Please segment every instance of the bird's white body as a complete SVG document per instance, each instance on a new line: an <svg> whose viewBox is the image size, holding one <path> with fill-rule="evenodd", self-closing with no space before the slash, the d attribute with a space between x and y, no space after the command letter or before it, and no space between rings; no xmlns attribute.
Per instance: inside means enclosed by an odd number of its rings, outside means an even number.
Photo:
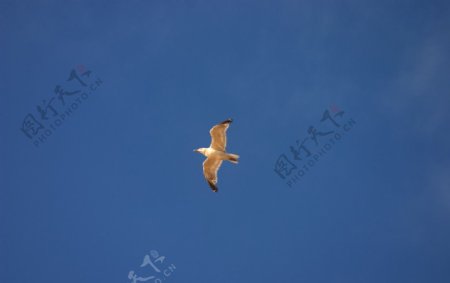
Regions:
<svg viewBox="0 0 450 283"><path fill-rule="evenodd" d="M200 148L199 150L204 156L208 157L212 157L216 158L225 159L226 155L226 153L222 151L216 150L210 147L208 148Z"/></svg>
<svg viewBox="0 0 450 283"><path fill-rule="evenodd" d="M226 160L227 160L233 163L238 163L236 159L240 157L239 156L234 154L227 153L223 151L217 150L213 148L209 147L210 148L199 148L197 151L203 154L205 157L210 158L210 157L215 159Z"/></svg>

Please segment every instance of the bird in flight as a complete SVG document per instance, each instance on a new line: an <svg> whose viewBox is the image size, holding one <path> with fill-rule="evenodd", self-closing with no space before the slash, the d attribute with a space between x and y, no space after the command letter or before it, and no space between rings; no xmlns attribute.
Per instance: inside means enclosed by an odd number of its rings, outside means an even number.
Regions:
<svg viewBox="0 0 450 283"><path fill-rule="evenodd" d="M226 147L227 141L226 132L229 126L233 119L228 119L212 127L210 131L211 139L211 143L209 148L198 148L193 151L198 152L206 156L206 160L203 163L203 171L205 178L213 192L217 192L218 190L217 184L218 180L217 174L223 160L227 160L231 162L236 164L238 163L239 155L235 154L231 154L226 152Z"/></svg>

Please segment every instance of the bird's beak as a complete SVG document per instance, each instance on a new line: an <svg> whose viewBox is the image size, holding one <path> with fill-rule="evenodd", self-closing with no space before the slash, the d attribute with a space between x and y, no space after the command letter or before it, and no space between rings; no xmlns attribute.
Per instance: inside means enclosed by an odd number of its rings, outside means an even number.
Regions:
<svg viewBox="0 0 450 283"><path fill-rule="evenodd" d="M198 150L196 149L194 149L193 152L198 152Z"/></svg>

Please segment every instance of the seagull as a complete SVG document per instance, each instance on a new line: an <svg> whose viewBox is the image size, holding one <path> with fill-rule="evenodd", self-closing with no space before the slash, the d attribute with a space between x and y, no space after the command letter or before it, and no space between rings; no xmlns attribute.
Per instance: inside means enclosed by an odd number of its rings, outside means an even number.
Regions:
<svg viewBox="0 0 450 283"><path fill-rule="evenodd" d="M228 119L211 128L210 132L211 138L211 143L209 148L199 148L194 150L194 152L198 152L206 156L206 160L203 163L203 171L205 178L213 192L217 192L218 188L216 185L218 181L217 173L221 165L223 160L227 160L235 164L238 164L239 155L235 154L231 154L226 152L226 145L227 141L226 132L229 126L233 119Z"/></svg>

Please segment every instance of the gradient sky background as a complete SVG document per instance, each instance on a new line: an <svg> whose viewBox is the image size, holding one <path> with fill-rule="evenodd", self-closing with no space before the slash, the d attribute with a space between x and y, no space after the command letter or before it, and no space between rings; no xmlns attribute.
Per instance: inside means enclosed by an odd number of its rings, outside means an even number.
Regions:
<svg viewBox="0 0 450 283"><path fill-rule="evenodd" d="M144 256L154 249L166 257L160 268L175 264L176 270L163 282L450 282L450 78L450 4L446 1L211 1L138 0L124 1L0 1L0 124L0 282L16 283L21 282L132 282L126 277L131 269L141 276L159 275L148 266L140 268ZM318 125L323 111L334 103L358 123L291 189L274 171L275 160L300 138L306 137L309 125ZM56 97L53 91L57 84L69 87L69 71L82 64L104 83L38 148L19 130L26 115L35 112L42 100ZM242 155L240 165L224 164L219 174L219 194L212 193L203 178L201 168L203 158L192 149L209 145L209 127L229 117L235 118L228 132L228 151Z"/></svg>

